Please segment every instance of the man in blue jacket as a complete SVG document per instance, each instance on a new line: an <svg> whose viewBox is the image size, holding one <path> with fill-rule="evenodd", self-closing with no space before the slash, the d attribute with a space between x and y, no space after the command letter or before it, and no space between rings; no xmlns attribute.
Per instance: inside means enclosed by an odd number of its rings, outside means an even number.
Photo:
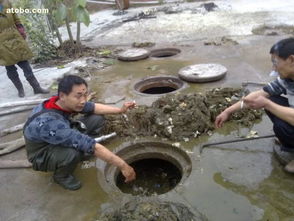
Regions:
<svg viewBox="0 0 294 221"><path fill-rule="evenodd" d="M116 114L123 113L135 106L135 102L127 102L120 108L92 102L87 102L88 88L86 81L78 76L72 75L68 75L59 81L58 90L58 95L52 97L36 107L27 121L24 127L24 134L28 159L32 164L34 170L41 171L54 171L53 178L55 182L67 189L74 190L81 188L81 183L73 176L73 172L79 162L84 155L93 155L105 161L118 167L124 176L126 182L134 180L136 175L133 169L122 159L94 140L90 135L98 135L104 124L104 118L100 115L107 114ZM86 134L75 128L77 123L72 120L72 116L78 113L86 114L81 120L85 125Z"/></svg>
<svg viewBox="0 0 294 221"><path fill-rule="evenodd" d="M253 92L248 95L243 99L224 110L220 115L218 115L215 121L215 126L219 129L232 113L241 109L244 107L248 108L259 109L264 108L267 114L273 123L273 129L277 138L278 138L281 144L281 151L294 152L294 38L288 38L280 41L273 45L270 51L274 71L278 72L279 76L277 79L267 85L261 90ZM291 160L285 167L286 172L294 173L294 160Z"/></svg>

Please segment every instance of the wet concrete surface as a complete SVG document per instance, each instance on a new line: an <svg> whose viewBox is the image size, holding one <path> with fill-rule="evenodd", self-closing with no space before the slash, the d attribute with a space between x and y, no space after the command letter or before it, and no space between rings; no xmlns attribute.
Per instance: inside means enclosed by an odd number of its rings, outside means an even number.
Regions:
<svg viewBox="0 0 294 221"><path fill-rule="evenodd" d="M158 196L163 200L171 200L187 204L206 215L209 220L222 221L232 220L236 221L263 220L294 220L293 176L284 172L282 167L272 155L272 140L268 139L206 148L200 156L199 148L202 143L234 139L240 135L236 129L238 126L227 123L223 129L218 130L211 136L205 136L186 142L181 143L181 148L192 152L190 156L193 162L193 169L189 178L182 184L169 193ZM215 87L240 87L242 82L250 81L257 82L265 82L271 80L268 74L271 70L269 50L273 43L290 35L267 36L241 35L233 37L237 45L226 44L218 46L212 45L204 46L204 40L168 42L156 45L164 47L178 47L182 52L174 57L166 58L150 58L135 62L126 62L116 61L114 65L105 70L96 73L90 83L91 89L98 92L98 100L102 101L113 96L125 97L125 100L135 100L139 104L151 104L158 96L143 96L134 92L133 87L135 83L147 76L171 75L176 76L179 69L185 66L197 63L219 63L227 67L228 72L225 78L216 82L200 84L190 84L183 92L203 91ZM0 169L0 221L30 221L34 220L55 221L72 220L83 221L94 220L104 207L121 204L122 200L104 191L99 184L97 179L104 179L98 175L95 168L83 169L79 167L74 174L84 183L82 189L73 192L65 190L52 182L51 174L36 172L30 169ZM7 117L0 117L1 129L6 128L23 122L28 114L27 112ZM260 136L272 133L272 126L268 118L264 116L263 120L251 129L257 131ZM18 100L11 84L7 89L1 83L1 102L9 100ZM11 159L22 159L26 157L25 150L21 149L11 154L1 156L0 160ZM127 140L121 139L115 139L105 144L111 151ZM2 142L14 139L22 133L0 138ZM240 128L239 133L246 135L249 128ZM1 80L6 78L1 71ZM116 103L119 107L123 101ZM118 46L123 49L128 46Z"/></svg>

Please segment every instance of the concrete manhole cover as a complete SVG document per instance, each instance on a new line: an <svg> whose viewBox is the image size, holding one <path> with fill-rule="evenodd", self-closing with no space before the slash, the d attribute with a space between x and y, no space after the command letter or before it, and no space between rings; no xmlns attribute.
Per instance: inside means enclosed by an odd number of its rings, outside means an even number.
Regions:
<svg viewBox="0 0 294 221"><path fill-rule="evenodd" d="M135 61L147 58L148 56L149 58L150 52L148 50L140 48L132 48L134 49L129 49L122 52L118 54L118 59L124 61Z"/></svg>
<svg viewBox="0 0 294 221"><path fill-rule="evenodd" d="M176 77L166 76L161 76L159 77L152 77L146 78L138 82L134 85L134 90L138 93L144 95L154 95L165 94L177 91L180 89L182 89L187 85L183 81Z"/></svg>
<svg viewBox="0 0 294 221"><path fill-rule="evenodd" d="M225 76L227 72L227 68L222 65L218 64L194 64L196 65L191 65L183 68L179 70L179 77L184 80L190 82L207 82L219 80Z"/></svg>
<svg viewBox="0 0 294 221"><path fill-rule="evenodd" d="M175 188L186 180L190 174L192 169L192 163L188 154L179 148L166 143L156 142L140 142L132 145L124 146L118 149L115 153L131 165L132 165L135 170L137 175L137 179L130 183L124 183L124 180L120 172L117 168L100 160L97 160L96 164L98 169L102 172L105 179L102 178L98 179L102 187L107 191L120 191L118 192L134 195L143 195L147 196L164 194Z"/></svg>
<svg viewBox="0 0 294 221"><path fill-rule="evenodd" d="M160 49L156 49L151 51L150 56L151 57L161 58L166 57L170 57L178 54L182 51L180 49L174 48L164 48Z"/></svg>

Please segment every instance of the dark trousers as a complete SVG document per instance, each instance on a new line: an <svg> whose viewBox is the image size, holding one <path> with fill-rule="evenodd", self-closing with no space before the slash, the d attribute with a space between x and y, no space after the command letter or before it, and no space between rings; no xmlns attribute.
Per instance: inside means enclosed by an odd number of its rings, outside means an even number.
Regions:
<svg viewBox="0 0 294 221"><path fill-rule="evenodd" d="M27 61L21 61L16 64L23 70L25 78L28 79L30 79L31 76L33 76L33 72L29 62ZM13 80L17 78L18 79L19 77L16 66L15 65L11 65L9 66L5 66L7 73L8 78Z"/></svg>
<svg viewBox="0 0 294 221"><path fill-rule="evenodd" d="M42 153L35 157L33 164L33 169L40 171L55 171L58 169L63 168L68 169L69 173L73 172L78 163L85 157L84 153L75 149L56 145L48 144L45 149ZM78 119L83 122L87 128L86 133L91 136L98 136L103 128L105 120L103 116L99 115L88 115Z"/></svg>
<svg viewBox="0 0 294 221"><path fill-rule="evenodd" d="M267 114L273 123L273 129L275 134L281 143L282 145L281 149L284 151L290 152L294 152L294 126L291 125L283 120L282 120L268 111L266 111ZM272 96L271 95L270 100L282 106L289 107L288 99L284 97L280 96Z"/></svg>

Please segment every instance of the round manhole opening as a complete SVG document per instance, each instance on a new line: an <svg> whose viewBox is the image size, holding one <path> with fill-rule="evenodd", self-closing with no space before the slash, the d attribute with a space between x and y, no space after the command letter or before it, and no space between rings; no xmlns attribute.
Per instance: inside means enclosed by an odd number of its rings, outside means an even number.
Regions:
<svg viewBox="0 0 294 221"><path fill-rule="evenodd" d="M177 91L180 89L184 88L185 84L183 81L178 78L174 77L149 77L151 78L144 79L136 83L134 87L135 91L141 94L150 95L156 95L165 94Z"/></svg>
<svg viewBox="0 0 294 221"><path fill-rule="evenodd" d="M127 193L134 195L142 195L149 196L153 194L163 194L173 189L180 181L182 177L182 174L180 170L177 166L170 162L162 159L151 158L149 159L144 159L136 161L130 164L136 172L136 180L130 183L125 183L122 173L119 173L116 179L116 185L122 192Z"/></svg>
<svg viewBox="0 0 294 221"><path fill-rule="evenodd" d="M116 167L101 160L97 159L96 166L98 169L100 175L101 171L105 179L98 179L101 186L106 192L122 194L141 195L147 196L163 194L173 190L182 184L190 175L192 168L192 162L189 155L181 148L179 148L167 143L150 141L145 142L141 142L123 145L116 149L114 153L126 161L130 165L133 167L136 172L136 180L126 184L120 170Z"/></svg>
<svg viewBox="0 0 294 221"><path fill-rule="evenodd" d="M156 49L151 51L150 56L152 57L161 58L174 56L180 53L181 51L180 49L174 48L164 48L162 49Z"/></svg>

